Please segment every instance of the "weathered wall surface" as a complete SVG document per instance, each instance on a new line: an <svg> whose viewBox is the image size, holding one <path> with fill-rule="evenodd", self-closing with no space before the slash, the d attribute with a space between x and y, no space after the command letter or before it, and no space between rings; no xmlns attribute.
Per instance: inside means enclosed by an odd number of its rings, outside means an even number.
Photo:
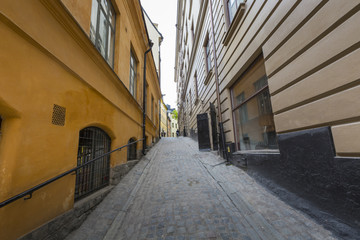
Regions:
<svg viewBox="0 0 360 240"><path fill-rule="evenodd" d="M317 200L326 199L327 203L335 204L343 210L359 214L359 185L353 180L359 178L359 165L360 149L359 145L360 121L359 97L360 83L359 58L360 37L359 33L360 7L359 1L353 0L344 2L333 0L321 0L307 1L293 0L281 1L247 0L243 6L243 10L231 24L226 21L226 1L213 1L216 59L218 66L220 89L220 99L226 139L229 143L235 141L231 95L231 89L258 56L262 55L264 59L279 146L278 158L271 154L262 154L271 164L266 165L269 172L282 174L297 187L300 194L304 192L316 192L315 196ZM179 125L188 129L196 129L196 115L209 111L210 102L217 106L214 70L211 75L206 72L206 58L204 47L208 37L212 42L210 10L210 0L203 1L203 5L190 13L190 4L196 5L198 1L186 1L180 1L178 12L178 25L180 29L178 35L177 83L179 92L178 100L180 104ZM195 23L195 41L191 41L191 22ZM213 48L210 43L211 62L214 67ZM249 153L249 160L258 161L254 154ZM341 207L339 199L343 199L347 209ZM326 129L325 133L319 133L319 129Z"/></svg>
<svg viewBox="0 0 360 240"><path fill-rule="evenodd" d="M76 166L79 131L87 126L95 126L101 128L111 137L111 149L127 144L130 138L142 139L142 81L143 55L147 47L146 35L142 35L140 29L145 29L141 18L135 21L130 19L141 16L141 10L139 6L128 4L122 1L117 1L117 10L122 13L116 31L118 41L115 50L115 65L113 70L97 51L88 37L86 30L88 26L91 7L86 5L91 0L80 4L70 1L65 1L65 6L59 1L50 2L44 1L2 1L0 8L0 73L2 77L0 81L0 114L2 118L2 136L0 144L0 169L1 173L0 188L0 202L5 200ZM14 239L28 232L47 221L72 208L74 203L75 175L69 175L35 192L30 200L18 200L0 209L0 239ZM138 74L138 94L135 100L128 91L129 79L130 45L134 47L139 59ZM150 114L150 96L153 95L156 100L160 99L160 90L153 59L147 65L147 80L149 84L147 113ZM51 124L54 103L66 108L65 125L61 126ZM146 125L149 145L157 136L158 119L147 118ZM111 167L126 163L128 151L124 150L111 155ZM73 13L78 23L69 15L69 11Z"/></svg>

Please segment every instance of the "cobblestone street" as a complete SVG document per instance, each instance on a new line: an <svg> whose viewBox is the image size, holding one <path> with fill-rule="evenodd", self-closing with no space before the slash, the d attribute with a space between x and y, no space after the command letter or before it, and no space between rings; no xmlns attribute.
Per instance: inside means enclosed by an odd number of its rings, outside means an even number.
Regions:
<svg viewBox="0 0 360 240"><path fill-rule="evenodd" d="M307 216L284 203L257 183L242 170L234 166L226 166L221 158L209 152L198 152L197 143L189 138L163 138L121 181L95 210L91 214L78 230L69 235L67 239L197 239L316 239L337 239L332 234Z"/></svg>

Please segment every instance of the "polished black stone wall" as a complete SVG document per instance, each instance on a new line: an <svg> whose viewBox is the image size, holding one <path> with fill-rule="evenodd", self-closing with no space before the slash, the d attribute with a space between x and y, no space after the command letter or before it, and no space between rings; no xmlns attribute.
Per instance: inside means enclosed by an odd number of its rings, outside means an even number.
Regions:
<svg viewBox="0 0 360 240"><path fill-rule="evenodd" d="M356 158L336 157L330 126L282 134L278 134L279 153L245 154L234 154L231 161L236 165L247 168L250 175L253 171L256 175L271 179L297 195L314 203L322 209L331 213L349 222L354 223L360 227L360 158Z"/></svg>

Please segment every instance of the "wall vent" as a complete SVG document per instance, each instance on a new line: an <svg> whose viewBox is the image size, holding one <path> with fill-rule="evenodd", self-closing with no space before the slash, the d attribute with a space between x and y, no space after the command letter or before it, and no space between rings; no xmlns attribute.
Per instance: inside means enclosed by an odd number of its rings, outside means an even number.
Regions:
<svg viewBox="0 0 360 240"><path fill-rule="evenodd" d="M64 126L65 124L65 120L66 108L58 105L54 104L53 109L52 120L52 124L60 126Z"/></svg>

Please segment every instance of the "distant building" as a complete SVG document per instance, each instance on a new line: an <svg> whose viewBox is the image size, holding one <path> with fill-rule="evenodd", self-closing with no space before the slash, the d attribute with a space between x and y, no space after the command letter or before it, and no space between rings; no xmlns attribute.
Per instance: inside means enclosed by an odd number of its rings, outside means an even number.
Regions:
<svg viewBox="0 0 360 240"><path fill-rule="evenodd" d="M176 133L178 129L178 122L174 113L174 109L170 114L171 124L171 137L176 137L177 135Z"/></svg>
<svg viewBox="0 0 360 240"><path fill-rule="evenodd" d="M161 101L161 121L160 126L161 132L160 130L161 137L166 137L168 132L168 128L167 111L167 106L164 104L162 98Z"/></svg>
<svg viewBox="0 0 360 240"><path fill-rule="evenodd" d="M168 113L167 115L167 137L171 137L171 119Z"/></svg>
<svg viewBox="0 0 360 240"><path fill-rule="evenodd" d="M152 48L152 52L154 59L155 64L157 73L159 77L160 80L161 78L160 72L161 68L161 44L163 40L163 35L159 32L158 28L158 24L152 22L150 18L144 9L143 9L145 21L150 39L151 39L154 44Z"/></svg>

